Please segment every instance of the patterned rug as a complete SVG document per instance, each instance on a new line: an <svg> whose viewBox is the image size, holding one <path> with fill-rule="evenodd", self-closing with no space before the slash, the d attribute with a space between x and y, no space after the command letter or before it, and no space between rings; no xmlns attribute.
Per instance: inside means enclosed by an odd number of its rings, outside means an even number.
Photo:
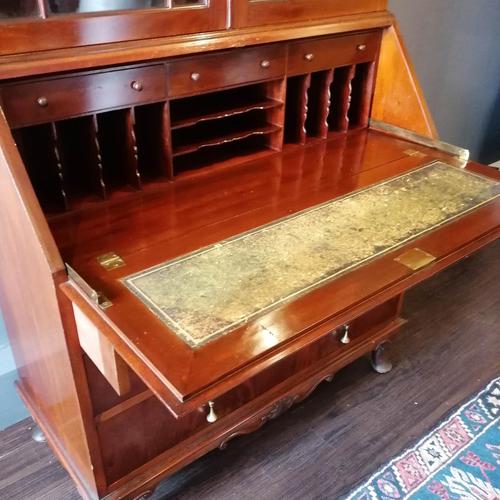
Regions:
<svg viewBox="0 0 500 500"><path fill-rule="evenodd" d="M491 383L475 397L452 414L447 419L415 445L383 467L352 493L343 500L388 500L392 499L445 500L500 500L500 377Z"/></svg>

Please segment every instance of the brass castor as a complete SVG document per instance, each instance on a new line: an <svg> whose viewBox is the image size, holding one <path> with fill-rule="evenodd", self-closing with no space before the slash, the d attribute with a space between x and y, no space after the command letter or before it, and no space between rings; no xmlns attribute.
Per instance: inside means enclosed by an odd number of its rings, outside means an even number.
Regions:
<svg viewBox="0 0 500 500"><path fill-rule="evenodd" d="M33 440L38 443L42 443L46 442L46 438L42 431L41 430L36 424L32 429L31 435Z"/></svg>
<svg viewBox="0 0 500 500"><path fill-rule="evenodd" d="M371 361L372 368L379 374L383 374L387 373L391 371L393 367L392 363L389 358L386 348L388 343L386 342L381 344L372 352Z"/></svg>

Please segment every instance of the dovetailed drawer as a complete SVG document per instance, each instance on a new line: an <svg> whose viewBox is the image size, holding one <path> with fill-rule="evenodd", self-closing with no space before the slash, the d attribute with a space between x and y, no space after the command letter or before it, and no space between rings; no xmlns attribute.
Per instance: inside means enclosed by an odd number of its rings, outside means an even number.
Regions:
<svg viewBox="0 0 500 500"><path fill-rule="evenodd" d="M40 80L4 86L0 91L6 116L11 127L15 128L64 119L93 112L157 101L166 99L166 77L163 65L147 66L121 70Z"/></svg>
<svg viewBox="0 0 500 500"><path fill-rule="evenodd" d="M381 32L370 32L353 35L310 40L289 44L288 75L297 75L375 60L381 43Z"/></svg>
<svg viewBox="0 0 500 500"><path fill-rule="evenodd" d="M235 51L212 55L207 55L175 61L168 64L169 84L169 95L173 97L189 95L236 85L282 77L285 73L286 65L286 47L282 44L273 46L248 49L239 49Z"/></svg>

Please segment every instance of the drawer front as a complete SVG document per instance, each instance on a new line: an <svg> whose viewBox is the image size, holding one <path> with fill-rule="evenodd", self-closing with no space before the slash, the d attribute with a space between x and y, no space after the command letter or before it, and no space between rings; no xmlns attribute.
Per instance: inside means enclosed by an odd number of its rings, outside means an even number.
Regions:
<svg viewBox="0 0 500 500"><path fill-rule="evenodd" d="M195 439L199 442L210 435L212 425L220 420L226 420L216 432L220 438L216 445L223 450L231 439L254 431L266 422L275 418L306 397L324 380L330 380L331 375L328 358L350 348L340 342L340 336L324 324L326 333L315 342L297 353L284 359L276 365L226 393L177 418L172 415L152 393L134 396L113 408L97 415L95 419L108 479L114 481L169 449L181 445L183 441ZM353 346L359 340L369 345L370 332L380 329L398 315L400 298L396 297L351 321L352 339ZM312 373L307 373L312 364L314 369ZM133 425L134 433L127 431ZM143 443L138 449L137 441Z"/></svg>
<svg viewBox="0 0 500 500"><path fill-rule="evenodd" d="M166 78L164 66L160 65L149 66L87 75L82 75L36 81L2 87L1 92L4 109L10 125L14 128L35 124L53 121L103 110L162 100L166 98Z"/></svg>
<svg viewBox="0 0 500 500"><path fill-rule="evenodd" d="M332 359L336 357L342 358L346 352L353 349L357 350L363 345L369 345L371 349L371 339L385 329L397 324L399 319L400 305L400 297L396 296L343 325L336 328L337 320L329 320L319 328L324 334L314 342L293 354L281 360L276 364L260 373L243 384L215 399L214 406L217 415L221 417L231 413L252 400L273 389L278 385L297 377L301 380L311 369L315 370L332 363ZM207 414L209 409L205 407Z"/></svg>
<svg viewBox="0 0 500 500"><path fill-rule="evenodd" d="M305 74L316 71L324 70L347 65L356 64L375 60L381 43L381 33L377 32L366 33L325 39L318 39L289 44L288 74L293 75Z"/></svg>
<svg viewBox="0 0 500 500"><path fill-rule="evenodd" d="M232 53L226 53L214 55L208 55L176 61L169 64L169 96L174 97L188 95L246 83L282 77L285 73L286 63L286 47L281 45L251 49L240 49Z"/></svg>

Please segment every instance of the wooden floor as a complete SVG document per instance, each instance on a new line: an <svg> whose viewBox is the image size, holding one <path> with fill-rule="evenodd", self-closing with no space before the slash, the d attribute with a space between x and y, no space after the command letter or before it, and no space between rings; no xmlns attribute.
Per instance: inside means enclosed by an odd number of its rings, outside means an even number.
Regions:
<svg viewBox="0 0 500 500"><path fill-rule="evenodd" d="M197 499L336 499L432 427L452 408L478 390L500 372L500 240L494 244L410 292L407 297L405 316L410 321L392 347L395 369L388 375L377 375L371 371L366 360L362 359L340 372L332 384L324 384L304 402L252 435L233 441L227 450L213 452L163 483L154 498ZM78 499L70 480L46 446L30 441L30 419L0 433L0 499Z"/></svg>

